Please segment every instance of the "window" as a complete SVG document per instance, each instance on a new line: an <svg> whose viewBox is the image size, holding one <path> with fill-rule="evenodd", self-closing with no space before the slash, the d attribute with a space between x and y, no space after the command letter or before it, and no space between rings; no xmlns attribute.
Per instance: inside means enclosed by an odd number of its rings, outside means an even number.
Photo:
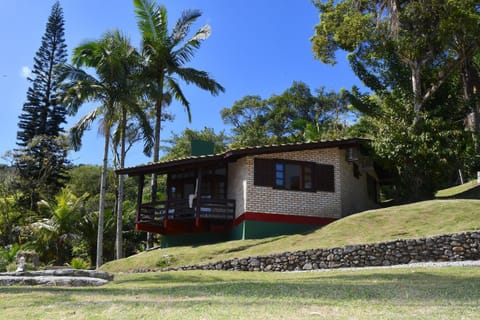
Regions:
<svg viewBox="0 0 480 320"><path fill-rule="evenodd" d="M279 189L304 191L313 192L318 191L335 192L334 179L334 169L333 165L321 164L317 164L313 162L308 162L274 159L266 159L256 158L254 161L254 185L259 186L273 187Z"/></svg>
<svg viewBox="0 0 480 320"><path fill-rule="evenodd" d="M279 160L275 162L275 187L290 190L310 191L314 191L312 184L313 176L312 178L313 169L312 171L313 163L305 163L285 161Z"/></svg>

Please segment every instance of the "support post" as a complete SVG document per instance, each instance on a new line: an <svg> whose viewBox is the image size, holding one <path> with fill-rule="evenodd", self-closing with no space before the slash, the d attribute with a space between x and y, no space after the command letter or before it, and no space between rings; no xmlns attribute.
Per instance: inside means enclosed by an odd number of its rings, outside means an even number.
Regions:
<svg viewBox="0 0 480 320"><path fill-rule="evenodd" d="M136 223L138 223L140 218L140 213L143 197L144 179L144 175L140 175L139 178L137 193L137 202L136 219Z"/></svg>
<svg viewBox="0 0 480 320"><path fill-rule="evenodd" d="M196 197L195 216L195 227L197 227L197 229L200 225L200 214L201 200L200 193L201 195L200 189L201 191L202 177L202 170L200 167L197 172L197 179L198 183L197 184Z"/></svg>
<svg viewBox="0 0 480 320"><path fill-rule="evenodd" d="M166 229L168 223L167 223L169 212L170 199L172 199L171 194L171 181L170 174L167 174L166 199L165 206L164 211L165 209L165 214L163 222L163 226L165 230Z"/></svg>

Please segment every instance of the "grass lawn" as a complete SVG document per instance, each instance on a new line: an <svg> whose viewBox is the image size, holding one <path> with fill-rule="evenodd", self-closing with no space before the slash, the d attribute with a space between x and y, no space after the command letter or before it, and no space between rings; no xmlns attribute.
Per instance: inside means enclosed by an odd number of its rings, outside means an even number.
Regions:
<svg viewBox="0 0 480 320"><path fill-rule="evenodd" d="M477 180L472 180L472 181L456 186L438 191L435 196L438 198L443 198L456 197L461 198L462 196L466 196L469 198L480 198L480 186L477 182Z"/></svg>
<svg viewBox="0 0 480 320"><path fill-rule="evenodd" d="M118 274L114 282L102 287L88 288L33 287L0 287L0 313L2 319L194 319L480 319L480 268L451 268L417 268L294 273L208 272L204 271L133 274Z"/></svg>
<svg viewBox="0 0 480 320"><path fill-rule="evenodd" d="M145 252L123 259L110 262L101 267L103 271L118 272L141 268L160 268L168 265L177 266L199 263L204 263L236 258L308 249L336 247L351 244L371 243L406 238L413 238L475 230L480 230L480 200L460 199L450 199L446 200L433 200L363 212L339 220L322 228L306 234L276 237L264 239L233 241L209 245L187 246L170 248Z"/></svg>

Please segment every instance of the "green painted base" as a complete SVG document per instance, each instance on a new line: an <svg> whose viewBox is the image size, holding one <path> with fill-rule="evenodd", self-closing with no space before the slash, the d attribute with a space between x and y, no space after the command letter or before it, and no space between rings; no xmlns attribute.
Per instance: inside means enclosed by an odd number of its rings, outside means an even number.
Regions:
<svg viewBox="0 0 480 320"><path fill-rule="evenodd" d="M214 233L199 233L195 234L190 234L168 235L161 235L161 247L163 248L179 246L198 245L215 243L227 241L231 240L229 233L222 234Z"/></svg>
<svg viewBox="0 0 480 320"><path fill-rule="evenodd" d="M229 233L223 234L208 233L194 234L170 235L163 235L161 238L162 242L161 246L164 248L169 247L208 244L234 240L257 239L281 235L303 233L316 230L318 226L302 224L283 223L271 222L249 221L247 220L242 222L234 228Z"/></svg>
<svg viewBox="0 0 480 320"><path fill-rule="evenodd" d="M231 240L257 239L281 235L295 234L308 232L313 231L319 228L319 226L315 226L303 224L282 223L272 222L250 221L247 220L242 222L237 226L230 232L230 236Z"/></svg>

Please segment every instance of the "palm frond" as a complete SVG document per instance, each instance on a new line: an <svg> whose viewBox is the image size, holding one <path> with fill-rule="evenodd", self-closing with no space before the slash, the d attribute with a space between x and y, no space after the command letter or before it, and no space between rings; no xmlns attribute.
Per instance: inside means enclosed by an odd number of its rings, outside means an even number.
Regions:
<svg viewBox="0 0 480 320"><path fill-rule="evenodd" d="M153 148L154 142L154 138L153 129L148 116L146 113L140 110L134 110L134 114L137 116L140 126L142 133L144 147L143 151L145 155L150 156Z"/></svg>
<svg viewBox="0 0 480 320"><path fill-rule="evenodd" d="M75 151L78 151L81 147L81 140L85 131L89 129L90 126L95 120L101 112L101 108L100 107L90 112L79 120L69 131L69 139L71 144Z"/></svg>
<svg viewBox="0 0 480 320"><path fill-rule="evenodd" d="M174 51L172 55L176 60L178 66L184 65L189 62L190 62L193 57L195 52L201 45L201 41L205 40L209 37L211 33L211 27L207 24L202 27L201 29L196 32L196 34L176 50Z"/></svg>
<svg viewBox="0 0 480 320"><path fill-rule="evenodd" d="M169 77L167 80L168 90L174 98L180 102L185 108L186 114L187 112L188 121L191 122L191 117L190 104L184 95L179 85L173 78Z"/></svg>
<svg viewBox="0 0 480 320"><path fill-rule="evenodd" d="M225 88L209 76L207 72L199 70L192 68L178 68L176 73L180 76L180 78L188 84L194 84L204 90L208 91L215 96L225 91Z"/></svg>
<svg viewBox="0 0 480 320"><path fill-rule="evenodd" d="M197 10L186 10L182 12L181 17L177 20L170 37L173 48L178 44L183 41L188 34L191 26L201 15L201 11Z"/></svg>
<svg viewBox="0 0 480 320"><path fill-rule="evenodd" d="M157 5L155 1L149 0L134 0L135 11L137 18L137 23L141 33L144 41L157 41L160 39L166 39L168 28L168 19L166 7Z"/></svg>
<svg viewBox="0 0 480 320"><path fill-rule="evenodd" d="M94 67L97 65L100 58L99 52L101 49L100 43L97 41L89 41L83 43L75 48L74 49L72 55L72 61L75 66L79 67L83 66L90 67Z"/></svg>

